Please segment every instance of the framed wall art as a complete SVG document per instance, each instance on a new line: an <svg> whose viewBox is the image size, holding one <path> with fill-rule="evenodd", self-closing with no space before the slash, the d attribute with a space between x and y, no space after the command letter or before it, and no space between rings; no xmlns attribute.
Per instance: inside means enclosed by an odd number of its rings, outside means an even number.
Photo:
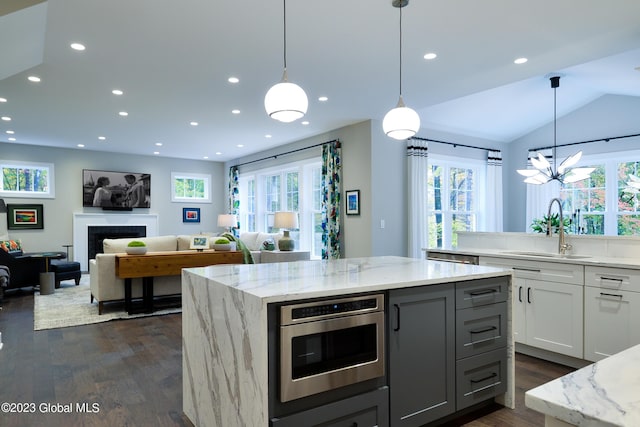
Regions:
<svg viewBox="0 0 640 427"><path fill-rule="evenodd" d="M193 235L195 236L191 236L190 247L190 249L195 249L199 251L206 250L204 249L209 249L209 237L204 235Z"/></svg>
<svg viewBox="0 0 640 427"><path fill-rule="evenodd" d="M200 223L200 208L183 208L183 222L186 223Z"/></svg>
<svg viewBox="0 0 640 427"><path fill-rule="evenodd" d="M359 198L360 192L359 190L350 190L345 192L346 196L346 215L360 215L360 202Z"/></svg>
<svg viewBox="0 0 640 427"><path fill-rule="evenodd" d="M44 229L43 205L39 204L8 204L7 209L8 229L14 230L29 229Z"/></svg>

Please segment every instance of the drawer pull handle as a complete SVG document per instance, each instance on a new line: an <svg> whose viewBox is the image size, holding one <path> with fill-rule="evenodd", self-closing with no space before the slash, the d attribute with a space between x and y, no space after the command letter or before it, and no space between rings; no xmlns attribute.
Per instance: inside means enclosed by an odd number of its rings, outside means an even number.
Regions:
<svg viewBox="0 0 640 427"><path fill-rule="evenodd" d="M480 392L493 387L497 386L501 384L501 381L496 381L498 382L493 383L475 390L473 390L464 394L465 397L469 396L478 392Z"/></svg>
<svg viewBox="0 0 640 427"><path fill-rule="evenodd" d="M396 332L400 330L400 308L398 304L394 304L394 307L396 311L396 327L392 330Z"/></svg>
<svg viewBox="0 0 640 427"><path fill-rule="evenodd" d="M539 273L542 271L539 269L528 268L518 267L513 267L513 270L531 272Z"/></svg>
<svg viewBox="0 0 640 427"><path fill-rule="evenodd" d="M531 287L530 287L528 288L527 289L527 302L531 304Z"/></svg>
<svg viewBox="0 0 640 427"><path fill-rule="evenodd" d="M494 330L498 329L497 328L496 326L490 326L480 329L472 330L468 331L472 334L474 334L486 332Z"/></svg>
<svg viewBox="0 0 640 427"><path fill-rule="evenodd" d="M616 297L622 299L623 299L623 296L618 294L605 293L601 292L600 295L603 296Z"/></svg>
<svg viewBox="0 0 640 427"><path fill-rule="evenodd" d="M522 287L521 285L518 289L518 296L519 302L523 302L522 299Z"/></svg>
<svg viewBox="0 0 640 427"><path fill-rule="evenodd" d="M487 380L492 378L497 377L497 373L493 372L487 376L479 379L473 380L475 379L470 379L471 384L483 382Z"/></svg>
<svg viewBox="0 0 640 427"><path fill-rule="evenodd" d="M623 279L621 278L614 278L601 276L601 281L605 280L618 282L622 283L623 281Z"/></svg>
<svg viewBox="0 0 640 427"><path fill-rule="evenodd" d="M486 289L484 290L469 292L469 294L472 298L490 296L498 292L496 289Z"/></svg>

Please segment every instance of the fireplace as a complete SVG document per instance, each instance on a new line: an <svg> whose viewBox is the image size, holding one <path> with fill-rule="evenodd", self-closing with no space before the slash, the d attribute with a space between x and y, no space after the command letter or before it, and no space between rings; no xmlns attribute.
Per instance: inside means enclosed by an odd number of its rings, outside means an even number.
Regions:
<svg viewBox="0 0 640 427"><path fill-rule="evenodd" d="M117 226L88 226L87 254L88 256L87 260L93 259L97 253L103 253L103 239L125 238L144 237L146 236L146 226L134 226L121 225Z"/></svg>

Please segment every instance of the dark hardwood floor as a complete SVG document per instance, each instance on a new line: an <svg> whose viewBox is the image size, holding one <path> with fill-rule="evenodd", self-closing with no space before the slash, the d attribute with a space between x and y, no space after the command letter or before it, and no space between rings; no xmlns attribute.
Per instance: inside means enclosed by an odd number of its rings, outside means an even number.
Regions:
<svg viewBox="0 0 640 427"><path fill-rule="evenodd" d="M4 346L0 353L0 403L25 404L32 413L0 413L0 427L24 426L192 426L182 412L181 315L176 314L33 332L33 295L27 290L5 296L0 313L0 325ZM544 426L543 416L524 407L524 391L572 371L570 368L518 354L516 358L516 410L511 410L496 405L446 423L447 426ZM54 410L72 411L68 413L53 412ZM85 413L79 409L84 403Z"/></svg>

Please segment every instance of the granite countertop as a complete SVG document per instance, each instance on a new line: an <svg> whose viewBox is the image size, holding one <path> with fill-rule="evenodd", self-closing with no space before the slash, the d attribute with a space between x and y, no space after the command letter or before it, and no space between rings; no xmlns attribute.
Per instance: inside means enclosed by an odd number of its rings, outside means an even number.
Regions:
<svg viewBox="0 0 640 427"><path fill-rule="evenodd" d="M469 265L402 257L387 256L383 257L350 258L324 261L300 261L285 263L268 263L248 265L219 265L207 267L186 269L205 278L262 300L266 303L367 292L484 278L511 275L511 270L483 266Z"/></svg>
<svg viewBox="0 0 640 427"><path fill-rule="evenodd" d="M585 426L640 426L640 344L526 392L525 403L527 407L574 425Z"/></svg>
<svg viewBox="0 0 640 427"><path fill-rule="evenodd" d="M612 257L608 257L596 255L573 253L564 256L557 254L535 250L517 249L487 249L481 248L477 249L470 248L466 249L429 249L424 251L431 252L451 254L481 256L502 258L509 259L518 259L549 262L576 264L590 266L622 268L636 269L640 269L640 259L636 258Z"/></svg>

